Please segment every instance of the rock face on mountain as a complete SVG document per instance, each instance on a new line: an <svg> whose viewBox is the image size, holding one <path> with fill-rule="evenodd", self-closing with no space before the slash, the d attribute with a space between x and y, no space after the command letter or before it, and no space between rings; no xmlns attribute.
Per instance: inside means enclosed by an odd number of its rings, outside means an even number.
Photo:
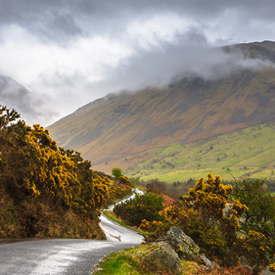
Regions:
<svg viewBox="0 0 275 275"><path fill-rule="evenodd" d="M275 71L274 67L275 55L275 42L266 41L261 43L255 43L224 47L225 52L241 51L243 60L241 65L221 76L207 79L192 75L182 77L161 89L153 88L134 93L123 93L115 95L111 95L88 104L71 115L64 118L49 126L51 136L58 141L59 146L80 151L85 158L91 160L95 169L110 172L113 167L129 168L150 156L140 153L154 148L177 144L188 143L192 141L209 138L241 128L266 122L270 123L275 121ZM224 68L217 68L218 72Z"/></svg>

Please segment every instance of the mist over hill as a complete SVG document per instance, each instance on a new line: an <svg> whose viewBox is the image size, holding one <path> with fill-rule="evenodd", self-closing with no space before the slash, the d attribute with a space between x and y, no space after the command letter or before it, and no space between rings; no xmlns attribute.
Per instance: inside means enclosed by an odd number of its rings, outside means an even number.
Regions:
<svg viewBox="0 0 275 275"><path fill-rule="evenodd" d="M200 68L199 72L193 69L175 77L169 84L156 88L152 87L133 93L123 92L119 94L111 94L88 104L70 115L61 119L49 127L51 136L58 141L58 145L80 151L84 157L91 160L94 168L108 173L115 165L125 169L133 167L151 157L154 149L174 145L190 144L190 142L208 139L243 128L264 123L275 123L275 102L274 98L275 88L275 43L270 41L224 46L221 50L229 56L226 63L220 63L208 67Z"/></svg>
<svg viewBox="0 0 275 275"><path fill-rule="evenodd" d="M28 123L38 123L34 118L40 121L45 122L52 116L56 114L48 108L43 107L45 104L49 104L50 99L45 94L41 95L36 94L31 92L25 87L12 78L8 76L0 75L0 97L1 101L0 104L8 107L9 108L13 108L21 114L21 118Z"/></svg>

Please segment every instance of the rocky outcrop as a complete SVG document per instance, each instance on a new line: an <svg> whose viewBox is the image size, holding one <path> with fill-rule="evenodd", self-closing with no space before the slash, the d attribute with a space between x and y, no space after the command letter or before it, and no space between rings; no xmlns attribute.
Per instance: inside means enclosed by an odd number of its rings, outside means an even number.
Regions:
<svg viewBox="0 0 275 275"><path fill-rule="evenodd" d="M171 246L181 259L193 260L194 261L199 257L199 253L200 249L190 237L185 234L182 230L176 227L171 227L171 229L167 232L166 236L163 236L158 239L157 242L165 242Z"/></svg>
<svg viewBox="0 0 275 275"><path fill-rule="evenodd" d="M161 237L152 244L144 251L140 253L140 263L145 272L154 272L158 274L180 274L182 269L180 258L192 261L200 261L200 266L206 271L210 271L217 268L217 265L212 263L205 255L200 255L199 253L200 249L190 237L185 234L182 230L176 227L171 227L165 236Z"/></svg>
<svg viewBox="0 0 275 275"><path fill-rule="evenodd" d="M147 250L144 251L141 256L140 261L143 269L147 272L155 272L158 274L174 274L176 275L181 273L182 268L180 260L176 252L172 249L170 245L165 242L158 242L150 245Z"/></svg>

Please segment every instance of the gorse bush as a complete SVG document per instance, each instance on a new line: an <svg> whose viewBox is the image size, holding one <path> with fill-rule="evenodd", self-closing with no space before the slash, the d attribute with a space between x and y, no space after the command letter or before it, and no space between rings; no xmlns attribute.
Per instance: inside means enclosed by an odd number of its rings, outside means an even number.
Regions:
<svg viewBox="0 0 275 275"><path fill-rule="evenodd" d="M239 227L238 220L242 213L247 210L246 206L242 204L237 200L233 201L232 207L231 207L225 211L229 196L232 191L232 185L223 185L220 177L218 176L213 177L211 173L209 173L205 182L203 177L196 183L194 188L190 188L188 196L185 196L180 199L172 212L169 208L165 213L168 219L175 221L177 225L183 229L187 234L191 236L200 247L209 254L223 258L226 256L229 248L237 240L237 231Z"/></svg>
<svg viewBox="0 0 275 275"><path fill-rule="evenodd" d="M56 141L52 140L48 131L36 123L32 128L19 119L19 115L16 111L8 109L0 105L0 191L16 210L13 218L18 225L15 229L17 236L51 235L52 230L49 228L56 227L59 236L66 235L82 235L76 226L74 232L69 233L69 223L71 228L74 220L80 219L78 227L86 228L87 232L97 230L103 237L103 234L98 225L98 221L99 209L109 197L109 179L103 175L100 175L91 169L91 162L83 160L79 153L72 150L66 150L57 147ZM61 221L63 224L62 229L57 226ZM5 232L1 233L2 228L0 231L0 237L5 235Z"/></svg>
<svg viewBox="0 0 275 275"><path fill-rule="evenodd" d="M220 176L213 177L209 172L205 181L202 177L195 185L194 188L190 188L188 196L183 196L173 205L165 209L164 213L166 220L182 229L187 235L191 236L205 254L219 260L222 265L234 266L238 263L241 256L247 263L253 267L253 273L257 274L261 266L265 266L273 260L274 252L274 218L275 214L274 199L264 187L263 181L250 181L247 179L235 184L234 190L231 185L223 185Z"/></svg>
<svg viewBox="0 0 275 275"><path fill-rule="evenodd" d="M123 176L120 176L115 184L113 184L110 188L110 197L112 201L123 198L127 195L130 194L133 186L132 185L128 178Z"/></svg>

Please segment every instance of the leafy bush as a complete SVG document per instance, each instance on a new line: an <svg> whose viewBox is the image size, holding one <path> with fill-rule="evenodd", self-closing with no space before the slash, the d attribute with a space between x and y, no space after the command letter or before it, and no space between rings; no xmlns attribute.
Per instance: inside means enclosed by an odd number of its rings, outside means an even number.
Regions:
<svg viewBox="0 0 275 275"><path fill-rule="evenodd" d="M244 213L240 222L241 230L248 234L252 230L260 232L268 239L268 241L273 248L275 253L275 199L266 188L264 180L259 180L245 179L239 182L236 181L232 194L232 198L236 198L237 199L248 206L248 210Z"/></svg>
<svg viewBox="0 0 275 275"><path fill-rule="evenodd" d="M260 272L260 267L266 266L268 263L268 254L266 250L267 246L267 242L266 237L262 234L258 232L250 230L248 233L245 237L238 237L238 242L235 243L236 247L235 251L238 251L238 254L245 258L245 260L249 265L253 267L254 271L254 274L258 274L259 270Z"/></svg>
<svg viewBox="0 0 275 275"><path fill-rule="evenodd" d="M136 194L136 197L123 203L116 205L113 211L118 216L122 218L127 223L132 226L139 226L142 222L145 218L147 221L160 221L164 219L158 212L163 209L162 201L164 201L162 196L158 196L152 193L148 193L143 195Z"/></svg>
<svg viewBox="0 0 275 275"><path fill-rule="evenodd" d="M242 252L248 259L252 259L253 263L256 267L266 264L274 258L275 248L275 199L266 188L265 180L255 179L244 179L241 181L235 181L235 185L231 197L238 199L241 203L245 203L248 207L248 211L244 212L240 221L240 230L245 237L239 241L243 244L236 249Z"/></svg>

